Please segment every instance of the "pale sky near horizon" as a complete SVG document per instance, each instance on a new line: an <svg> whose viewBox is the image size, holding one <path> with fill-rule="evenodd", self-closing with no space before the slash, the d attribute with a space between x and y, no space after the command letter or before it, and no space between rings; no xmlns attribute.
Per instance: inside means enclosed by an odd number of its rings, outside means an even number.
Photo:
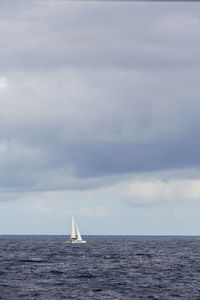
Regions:
<svg viewBox="0 0 200 300"><path fill-rule="evenodd" d="M167 234L200 235L200 83L200 4L193 2L105 2L41 1L0 1L0 206L0 234L69 234L71 229L71 216L74 214L82 234Z"/></svg>

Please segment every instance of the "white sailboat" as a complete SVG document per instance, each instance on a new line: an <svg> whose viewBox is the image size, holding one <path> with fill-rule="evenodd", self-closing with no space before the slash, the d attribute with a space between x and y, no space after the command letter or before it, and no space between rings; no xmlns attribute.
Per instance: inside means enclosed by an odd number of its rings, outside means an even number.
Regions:
<svg viewBox="0 0 200 300"><path fill-rule="evenodd" d="M66 242L69 243L85 243L87 242L83 240L81 236L80 232L77 225L74 220L73 215L72 217L72 229L71 236L69 241Z"/></svg>

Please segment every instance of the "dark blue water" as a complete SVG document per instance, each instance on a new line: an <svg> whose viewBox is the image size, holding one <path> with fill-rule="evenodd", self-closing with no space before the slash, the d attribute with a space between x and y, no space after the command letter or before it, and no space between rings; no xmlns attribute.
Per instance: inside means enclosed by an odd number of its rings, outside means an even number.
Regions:
<svg viewBox="0 0 200 300"><path fill-rule="evenodd" d="M88 244L77 245L64 243L66 237L60 236L0 236L0 299L54 299L172 299L200 299L200 237L116 237L95 236L85 237Z"/></svg>

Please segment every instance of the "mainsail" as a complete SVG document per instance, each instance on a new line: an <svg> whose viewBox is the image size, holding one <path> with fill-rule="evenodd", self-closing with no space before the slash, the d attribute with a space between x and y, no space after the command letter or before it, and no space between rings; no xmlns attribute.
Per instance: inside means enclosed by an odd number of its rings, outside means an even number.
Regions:
<svg viewBox="0 0 200 300"><path fill-rule="evenodd" d="M75 224L73 216L72 217L72 226L71 239L76 239L75 226Z"/></svg>

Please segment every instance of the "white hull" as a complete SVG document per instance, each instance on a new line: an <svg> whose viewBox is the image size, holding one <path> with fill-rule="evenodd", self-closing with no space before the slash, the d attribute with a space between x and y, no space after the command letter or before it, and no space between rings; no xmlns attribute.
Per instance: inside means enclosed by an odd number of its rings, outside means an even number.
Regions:
<svg viewBox="0 0 200 300"><path fill-rule="evenodd" d="M86 241L82 240L81 241L75 240L71 241L73 240L68 240L70 241L66 241L66 243L79 244L86 243Z"/></svg>

